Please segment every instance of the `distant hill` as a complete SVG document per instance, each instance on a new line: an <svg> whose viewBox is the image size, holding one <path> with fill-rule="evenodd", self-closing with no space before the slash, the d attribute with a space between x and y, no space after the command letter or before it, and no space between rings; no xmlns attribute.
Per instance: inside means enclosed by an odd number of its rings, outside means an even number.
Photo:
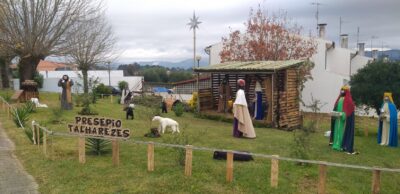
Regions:
<svg viewBox="0 0 400 194"><path fill-rule="evenodd" d="M398 49L391 49L393 50L382 51L378 51L378 56L380 57L383 55L381 54L385 55L389 57L389 60L394 61L400 61L400 50ZM373 56L371 54L371 51L366 51L365 54L365 56L369 57Z"/></svg>
<svg viewBox="0 0 400 194"><path fill-rule="evenodd" d="M193 67L193 60L191 59L187 59L179 62L158 61L142 62L137 62L141 65L157 65L170 68L174 68L172 67L179 68L188 69ZM208 64L208 58L200 60L200 66L207 66ZM197 62L196 65L197 67Z"/></svg>

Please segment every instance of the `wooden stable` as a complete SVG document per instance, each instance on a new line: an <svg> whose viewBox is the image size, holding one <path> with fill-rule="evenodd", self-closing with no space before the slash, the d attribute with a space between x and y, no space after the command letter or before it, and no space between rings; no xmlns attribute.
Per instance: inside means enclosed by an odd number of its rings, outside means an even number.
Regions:
<svg viewBox="0 0 400 194"><path fill-rule="evenodd" d="M278 128L290 130L298 127L302 124L299 103L299 84L298 73L299 67L305 63L305 61L297 60L291 60L287 61L263 61L241 62L229 62L195 69L195 72L207 73L211 73L211 88L199 90L200 111L204 111L217 110L219 96L219 88L223 79L227 79L232 92L232 97L235 98L237 89L237 79L244 79L246 82L245 94L250 107L255 97L255 86L257 81L261 84L263 97L263 102L266 106L264 117L266 123Z"/></svg>

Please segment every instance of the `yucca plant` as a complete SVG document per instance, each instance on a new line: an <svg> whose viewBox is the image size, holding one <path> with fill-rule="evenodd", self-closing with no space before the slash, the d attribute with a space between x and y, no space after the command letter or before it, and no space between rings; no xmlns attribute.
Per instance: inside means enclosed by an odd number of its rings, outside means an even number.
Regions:
<svg viewBox="0 0 400 194"><path fill-rule="evenodd" d="M24 105L24 107L28 113L36 112L35 111L35 104L31 101L27 101Z"/></svg>
<svg viewBox="0 0 400 194"><path fill-rule="evenodd" d="M91 153L96 155L100 155L106 153L110 151L110 142L109 140L101 139L91 138L87 138L86 145L86 149Z"/></svg>
<svg viewBox="0 0 400 194"><path fill-rule="evenodd" d="M10 112L12 112L13 120L17 127L22 128L27 125L26 124L26 123L29 119L29 113L25 107L24 106L22 107L15 108Z"/></svg>

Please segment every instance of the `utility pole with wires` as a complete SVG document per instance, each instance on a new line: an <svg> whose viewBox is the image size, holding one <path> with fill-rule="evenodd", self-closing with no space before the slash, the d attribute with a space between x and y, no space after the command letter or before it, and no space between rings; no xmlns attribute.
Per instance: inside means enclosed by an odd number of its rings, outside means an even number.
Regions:
<svg viewBox="0 0 400 194"><path fill-rule="evenodd" d="M356 49L358 46L359 42L360 28L361 27L357 27L357 40Z"/></svg>
<svg viewBox="0 0 400 194"><path fill-rule="evenodd" d="M317 2L319 1L314 1L316 2L312 2L311 5L316 6L316 11L315 16L316 20L316 24L317 28L316 26L317 32L318 30L319 26L318 28L319 20L319 6L324 4Z"/></svg>

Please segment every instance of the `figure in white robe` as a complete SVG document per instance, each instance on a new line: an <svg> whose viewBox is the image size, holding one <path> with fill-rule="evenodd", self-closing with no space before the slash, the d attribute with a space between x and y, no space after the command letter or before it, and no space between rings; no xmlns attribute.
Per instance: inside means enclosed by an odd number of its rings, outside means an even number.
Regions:
<svg viewBox="0 0 400 194"><path fill-rule="evenodd" d="M247 103L244 90L243 89L239 89L236 94L236 98L234 103L233 106L234 122L233 131L233 136L235 137L239 137L254 138L257 136L256 135L249 112ZM238 83L240 87L244 87L245 81L239 78Z"/></svg>

